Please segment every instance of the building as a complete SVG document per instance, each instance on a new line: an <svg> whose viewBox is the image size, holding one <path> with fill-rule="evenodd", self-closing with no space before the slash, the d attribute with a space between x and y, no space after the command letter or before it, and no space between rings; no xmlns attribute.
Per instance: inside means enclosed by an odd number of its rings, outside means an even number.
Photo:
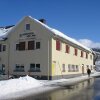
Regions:
<svg viewBox="0 0 100 100"><path fill-rule="evenodd" d="M95 55L94 56L95 60L94 58L95 69L96 71L100 71L100 52L94 51Z"/></svg>
<svg viewBox="0 0 100 100"><path fill-rule="evenodd" d="M92 71L93 67L93 52L88 48L84 46L75 40L67 36L55 29L51 28L44 23L45 21L44 19L40 20L40 21L29 16L26 16L18 23L14 26L1 27L0 30L0 67L2 72L9 75L9 74L19 76L27 75L27 74L39 79L48 79L50 80L63 78L74 77L78 75L85 74L88 66L89 67L90 67Z"/></svg>

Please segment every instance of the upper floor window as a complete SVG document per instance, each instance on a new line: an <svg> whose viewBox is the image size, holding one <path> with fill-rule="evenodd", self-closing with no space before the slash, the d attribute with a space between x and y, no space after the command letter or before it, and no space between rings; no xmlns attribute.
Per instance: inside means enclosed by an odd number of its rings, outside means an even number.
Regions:
<svg viewBox="0 0 100 100"><path fill-rule="evenodd" d="M19 44L16 44L16 50L19 50Z"/></svg>
<svg viewBox="0 0 100 100"><path fill-rule="evenodd" d="M40 42L36 42L36 49L40 49Z"/></svg>
<svg viewBox="0 0 100 100"><path fill-rule="evenodd" d="M70 49L69 45L66 45L66 53L69 53Z"/></svg>
<svg viewBox="0 0 100 100"><path fill-rule="evenodd" d="M83 51L81 51L81 57L83 57Z"/></svg>
<svg viewBox="0 0 100 100"><path fill-rule="evenodd" d="M90 55L90 59L92 60L92 55Z"/></svg>
<svg viewBox="0 0 100 100"><path fill-rule="evenodd" d="M56 40L56 50L60 51L61 49L61 42L58 40Z"/></svg>
<svg viewBox="0 0 100 100"><path fill-rule="evenodd" d="M30 30L30 24L26 24L26 30Z"/></svg>
<svg viewBox="0 0 100 100"><path fill-rule="evenodd" d="M19 45L19 50L25 50L25 42L20 42Z"/></svg>
<svg viewBox="0 0 100 100"><path fill-rule="evenodd" d="M2 51L6 51L6 45L3 45L2 49L4 50Z"/></svg>
<svg viewBox="0 0 100 100"><path fill-rule="evenodd" d="M86 53L86 59L88 59L88 53Z"/></svg>
<svg viewBox="0 0 100 100"><path fill-rule="evenodd" d="M77 57L78 52L77 48L74 49L74 53Z"/></svg>
<svg viewBox="0 0 100 100"><path fill-rule="evenodd" d="M2 45L0 43L0 53L2 50Z"/></svg>
<svg viewBox="0 0 100 100"><path fill-rule="evenodd" d="M0 44L0 52L5 51L6 51L6 45L2 44Z"/></svg>
<svg viewBox="0 0 100 100"><path fill-rule="evenodd" d="M34 41L28 41L28 50L34 50Z"/></svg>

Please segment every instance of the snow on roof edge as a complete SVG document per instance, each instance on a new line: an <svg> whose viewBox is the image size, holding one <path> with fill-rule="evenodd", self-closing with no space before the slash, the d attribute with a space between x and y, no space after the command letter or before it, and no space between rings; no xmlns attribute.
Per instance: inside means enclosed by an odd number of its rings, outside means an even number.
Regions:
<svg viewBox="0 0 100 100"><path fill-rule="evenodd" d="M42 25L47 29L52 32L56 35L57 35L67 40L68 40L73 43L91 52L92 52L91 49L83 45L76 40L70 37L69 37L63 33L53 28L52 28L45 24L40 22L40 21L30 16L29 17L37 22Z"/></svg>
<svg viewBox="0 0 100 100"><path fill-rule="evenodd" d="M10 32L14 29L15 29L16 26L20 24L19 23L25 18L28 17L40 24L50 31L56 35L61 37L67 40L68 40L73 43L91 52L92 52L91 49L83 45L76 40L70 37L69 37L63 33L53 28L52 28L45 24L34 18L30 16L26 16L20 20L16 25L11 28L13 29L11 29L6 33L5 37L7 37ZM0 36L0 40L3 40L2 36L1 38Z"/></svg>

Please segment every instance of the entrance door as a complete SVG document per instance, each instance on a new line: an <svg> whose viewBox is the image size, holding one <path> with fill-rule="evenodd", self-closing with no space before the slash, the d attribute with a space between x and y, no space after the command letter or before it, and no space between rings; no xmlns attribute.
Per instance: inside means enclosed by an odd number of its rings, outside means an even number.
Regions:
<svg viewBox="0 0 100 100"><path fill-rule="evenodd" d="M82 74L84 74L84 64L82 64Z"/></svg>
<svg viewBox="0 0 100 100"><path fill-rule="evenodd" d="M55 76L57 75L57 68L56 61L54 61L52 65L52 75Z"/></svg>

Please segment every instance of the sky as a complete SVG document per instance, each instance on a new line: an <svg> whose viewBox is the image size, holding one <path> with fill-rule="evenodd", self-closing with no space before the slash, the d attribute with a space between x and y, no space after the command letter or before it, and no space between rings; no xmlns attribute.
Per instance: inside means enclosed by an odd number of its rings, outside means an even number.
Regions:
<svg viewBox="0 0 100 100"><path fill-rule="evenodd" d="M43 18L46 19L46 24L51 27L56 29L62 32L68 36L73 38L77 40L84 45L92 48L96 47L100 47L100 0L1 0L0 3L0 26L12 25L15 24L25 16L31 15L33 18L39 19Z"/></svg>

